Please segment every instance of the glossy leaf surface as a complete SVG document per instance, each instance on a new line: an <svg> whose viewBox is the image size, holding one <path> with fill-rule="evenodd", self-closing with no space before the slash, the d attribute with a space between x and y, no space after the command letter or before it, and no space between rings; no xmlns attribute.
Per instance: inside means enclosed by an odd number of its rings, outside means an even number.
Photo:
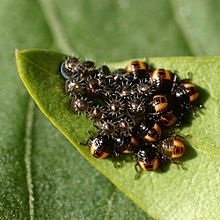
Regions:
<svg viewBox="0 0 220 220"><path fill-rule="evenodd" d="M89 161L108 178L121 190L152 216L156 218L169 219L173 217L178 218L187 218L208 217L215 218L218 214L219 187L217 183L219 182L219 176L217 170L220 164L219 159L220 154L219 147L219 138L218 123L215 119L219 117L218 99L219 91L218 82L220 82L219 76L220 58L218 57L196 58L192 57L148 58L148 61L157 67L178 70L180 78L187 78L187 72L193 72L193 82L197 84L201 89L202 101L205 107L193 120L191 125L183 128L180 132L181 135L190 135L187 139L189 144L186 150L186 155L184 158L184 166L187 170L179 169L173 164L168 167L165 172L147 172L138 180L134 180L135 173L134 162L126 162L122 168L116 169L110 160L99 160L92 157L88 151L87 147L80 146L78 143L86 141L89 136L87 131L94 131L91 121L84 116L81 116L72 112L69 107L70 99L64 92L64 81L58 73L60 63L65 59L65 55L44 50L29 50L25 51L17 52L17 63L20 75L27 89L40 108L44 113L63 134L69 139L85 158ZM124 67L128 61L118 63L108 63L113 68ZM209 81L205 73L209 68Z"/></svg>

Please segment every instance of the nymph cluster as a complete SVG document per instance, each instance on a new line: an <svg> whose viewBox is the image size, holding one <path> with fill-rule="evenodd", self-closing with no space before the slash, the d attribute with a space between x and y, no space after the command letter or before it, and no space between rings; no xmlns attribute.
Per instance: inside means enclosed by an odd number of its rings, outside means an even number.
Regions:
<svg viewBox="0 0 220 220"><path fill-rule="evenodd" d="M98 130L96 137L91 137L89 148L92 155L97 158L104 158L108 157L119 158L125 154L133 154L136 161L136 170L156 170L160 165L167 161L176 161L184 154L185 148L185 144L183 138L177 135L171 135L169 131L183 124L185 120L185 115L195 110L199 105L199 93L196 86L188 80L180 80L174 72L166 69L156 69L152 67L147 63L135 60L131 62L124 68L117 69L111 72L107 65L96 67L93 61L81 61L73 56L64 61L60 67L60 73L66 79L65 88L66 94L72 98L71 105L72 111L82 114L86 114L90 119L94 121L94 125Z"/></svg>

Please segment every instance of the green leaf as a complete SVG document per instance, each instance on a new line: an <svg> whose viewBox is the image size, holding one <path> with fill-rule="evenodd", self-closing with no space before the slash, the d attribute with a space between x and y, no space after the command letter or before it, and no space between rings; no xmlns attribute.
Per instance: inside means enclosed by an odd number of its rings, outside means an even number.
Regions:
<svg viewBox="0 0 220 220"><path fill-rule="evenodd" d="M85 58L102 61L115 61L147 56L219 55L219 34L220 4L215 0L203 1L165 0L143 0L137 1L122 0L116 1L108 0L104 1L96 0L67 0L61 1L55 0L39 1L21 0L16 1L0 0L0 43L1 47L0 54L0 64L1 68L0 79L0 128L1 132L0 139L0 219L28 219L34 210L34 219L145 219L149 217L85 160L60 133L34 106L32 115L29 106L30 98L23 87L19 79L14 58L14 48L44 48L62 51L71 54L75 51ZM26 137L29 123L27 119L29 114L33 116L32 127L30 137L32 147L30 157L26 160L27 152ZM33 195L34 199L29 195L28 184L26 178L28 168L32 175ZM30 201L32 202L33 210L29 206ZM27 170L27 161L30 163Z"/></svg>
<svg viewBox="0 0 220 220"><path fill-rule="evenodd" d="M178 73L181 78L186 78L188 72L193 72L193 82L200 86L202 101L205 107L193 120L191 125L183 128L179 133L184 136L189 135L187 139L189 143L186 150L186 155L183 159L186 170L180 169L174 164L170 165L165 172L145 172L139 180L134 180L135 173L134 162L127 162L121 169L116 169L110 160L105 160L97 159L90 155L88 148L79 145L80 142L84 142L89 138L88 131L94 130L92 122L85 117L74 113L69 109L70 98L65 95L64 88L64 81L58 73L59 65L66 57L65 55L46 50L25 50L16 52L17 64L20 76L27 89L39 107L43 112L77 149L84 157L143 209L153 217L159 219L216 219L219 215L219 204L220 196L219 177L218 173L220 164L220 146L219 123L216 119L220 117L219 102L220 89L218 85L220 81L220 57L180 57L158 58L148 58L148 61L157 67L178 70ZM112 69L125 66L129 61L124 61L119 63L109 63Z"/></svg>

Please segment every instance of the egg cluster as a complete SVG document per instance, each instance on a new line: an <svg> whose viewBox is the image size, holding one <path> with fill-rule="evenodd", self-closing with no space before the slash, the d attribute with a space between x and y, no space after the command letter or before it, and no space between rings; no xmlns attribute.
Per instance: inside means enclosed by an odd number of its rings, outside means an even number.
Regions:
<svg viewBox="0 0 220 220"><path fill-rule="evenodd" d="M114 158L119 158L125 154L133 154L136 160L136 170L155 170L162 164L167 161L176 161L184 154L185 148L185 144L183 138L177 135L171 135L170 130L183 124L185 120L185 114L192 111L199 106L199 93L197 87L187 79L181 81L174 72L164 69L156 69L144 62L135 60L131 62L124 68L117 69L111 72L107 65L96 67L93 61L81 61L75 57L71 57L64 61L60 67L60 73L66 79L65 88L66 94L72 98L71 107L75 112L88 115L89 118L94 121L94 125L98 130L96 137L91 137L89 148L92 155L97 158L105 158L110 156Z"/></svg>

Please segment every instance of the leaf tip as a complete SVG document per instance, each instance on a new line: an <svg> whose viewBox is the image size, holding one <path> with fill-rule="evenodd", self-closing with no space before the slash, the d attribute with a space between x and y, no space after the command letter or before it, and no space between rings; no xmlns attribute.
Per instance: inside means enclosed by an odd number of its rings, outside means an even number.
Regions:
<svg viewBox="0 0 220 220"><path fill-rule="evenodd" d="M16 61L18 59L20 52L18 49L15 49L15 53Z"/></svg>

